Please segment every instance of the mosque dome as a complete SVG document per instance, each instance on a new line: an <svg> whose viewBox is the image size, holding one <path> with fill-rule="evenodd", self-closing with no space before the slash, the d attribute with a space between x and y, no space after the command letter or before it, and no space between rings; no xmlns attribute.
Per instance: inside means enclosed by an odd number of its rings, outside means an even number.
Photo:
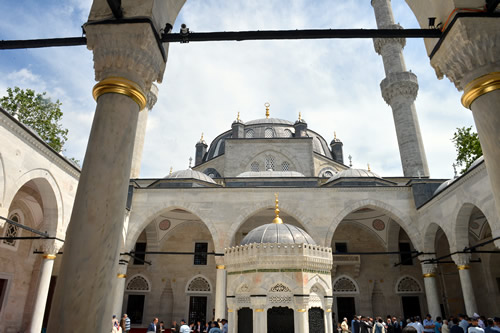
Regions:
<svg viewBox="0 0 500 333"><path fill-rule="evenodd" d="M467 170L468 171L472 170L474 168L482 162L484 161L484 155L478 158L471 164Z"/></svg>
<svg viewBox="0 0 500 333"><path fill-rule="evenodd" d="M276 193L275 210L276 215L272 223L265 224L254 229L247 234L242 241L240 245L245 245L255 243L269 243L292 244L305 244L316 245L315 241L310 236L307 232L300 228L295 226L283 223L282 219L279 217L278 196Z"/></svg>
<svg viewBox="0 0 500 333"><path fill-rule="evenodd" d="M280 224L276 223L270 223L258 227L254 229L245 236L240 245L245 245L253 243L270 243L293 244L306 244L317 245L307 232L300 228L295 226L283 223Z"/></svg>
<svg viewBox="0 0 500 333"><path fill-rule="evenodd" d="M441 192L450 185L457 179L455 177L444 182L435 190L433 194L434 196Z"/></svg>
<svg viewBox="0 0 500 333"><path fill-rule="evenodd" d="M182 170L173 172L165 177L163 178L166 179L193 179L202 181L210 183L217 184L216 183L212 178L205 174L201 172L190 169L185 169L187 170Z"/></svg>
<svg viewBox="0 0 500 333"><path fill-rule="evenodd" d="M351 168L342 171L330 177L326 183L329 183L341 178L381 178L380 176L373 172L369 170L361 169L355 169Z"/></svg>

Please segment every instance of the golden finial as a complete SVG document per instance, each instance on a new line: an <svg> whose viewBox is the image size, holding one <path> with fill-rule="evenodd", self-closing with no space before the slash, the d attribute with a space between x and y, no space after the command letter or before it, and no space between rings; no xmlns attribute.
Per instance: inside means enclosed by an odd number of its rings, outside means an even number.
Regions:
<svg viewBox="0 0 500 333"><path fill-rule="evenodd" d="M170 167L170 170L169 175L172 175L173 171L173 167Z"/></svg>
<svg viewBox="0 0 500 333"><path fill-rule="evenodd" d="M204 134L202 131L201 136L200 142L201 141L203 141Z"/></svg>
<svg viewBox="0 0 500 333"><path fill-rule="evenodd" d="M270 108L270 103L266 102L264 105L266 108L266 118L269 118L270 117L269 106Z"/></svg>
<svg viewBox="0 0 500 333"><path fill-rule="evenodd" d="M367 165L368 169L366 170L371 171L369 162Z"/></svg>
<svg viewBox="0 0 500 333"><path fill-rule="evenodd" d="M279 194L277 193L275 193L275 217L273 221L274 224L283 224L283 222L281 218L279 216L279 211L280 213L279 206L279 202L278 198Z"/></svg>
<svg viewBox="0 0 500 333"><path fill-rule="evenodd" d="M237 121L240 121L240 112L238 112L237 115Z"/></svg>
<svg viewBox="0 0 500 333"><path fill-rule="evenodd" d="M300 111L298 115L298 120L301 121L302 120L301 113Z"/></svg>
<svg viewBox="0 0 500 333"><path fill-rule="evenodd" d="M334 140L338 139L337 138L335 130L334 133Z"/></svg>

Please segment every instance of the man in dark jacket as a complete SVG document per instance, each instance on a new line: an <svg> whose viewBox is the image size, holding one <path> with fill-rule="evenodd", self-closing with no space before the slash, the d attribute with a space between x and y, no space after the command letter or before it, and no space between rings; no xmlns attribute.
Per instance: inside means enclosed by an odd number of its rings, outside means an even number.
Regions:
<svg viewBox="0 0 500 333"><path fill-rule="evenodd" d="M372 328L368 321L367 317L362 317L360 322L359 325L360 326L359 333L371 333L371 328Z"/></svg>
<svg viewBox="0 0 500 333"><path fill-rule="evenodd" d="M360 324L359 317L360 316L354 316L354 317L351 323L351 329L352 333L359 333L359 327L360 329L359 322Z"/></svg>

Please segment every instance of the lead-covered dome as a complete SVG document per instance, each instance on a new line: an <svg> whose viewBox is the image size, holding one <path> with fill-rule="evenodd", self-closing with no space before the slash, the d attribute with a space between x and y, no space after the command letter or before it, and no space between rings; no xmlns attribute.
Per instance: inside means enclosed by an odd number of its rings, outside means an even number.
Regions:
<svg viewBox="0 0 500 333"><path fill-rule="evenodd" d="M253 243L269 243L292 244L306 244L317 245L307 232L300 228L295 226L283 223L279 224L275 223L270 223L258 227L254 229L244 237L240 245L245 245Z"/></svg>
<svg viewBox="0 0 500 333"><path fill-rule="evenodd" d="M216 183L212 178L205 174L201 172L190 169L188 169L184 170L176 171L163 178L168 179L192 179L204 181L210 183L216 184Z"/></svg>
<svg viewBox="0 0 500 333"><path fill-rule="evenodd" d="M381 178L380 176L373 172L369 170L361 169L355 169L351 168L342 171L334 175L328 179L327 183L332 182L338 179L343 178Z"/></svg>

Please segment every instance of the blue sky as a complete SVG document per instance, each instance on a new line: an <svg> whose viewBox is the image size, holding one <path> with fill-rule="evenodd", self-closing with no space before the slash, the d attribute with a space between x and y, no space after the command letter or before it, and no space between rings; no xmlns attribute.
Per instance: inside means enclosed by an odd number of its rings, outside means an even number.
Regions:
<svg viewBox="0 0 500 333"><path fill-rule="evenodd" d="M335 131L344 144L345 161L350 153L353 157L353 167L365 168L368 162L373 171L383 176L400 176L402 172L391 109L382 99L378 83L385 77L381 57L376 54L371 40L321 40L226 42L176 44L170 45L167 65L157 104L150 114L144 150L141 177L164 177L172 166L174 170L187 169L189 157L194 157L194 147L202 132L208 142L230 127L238 111L244 121L264 117L264 102L271 103L271 116L295 121L300 111L310 128L321 134L329 143ZM72 47L0 51L0 95L5 94L6 88L16 86L47 92L50 97L61 101L64 114L63 124L69 129L69 138L64 155L83 160L95 106L91 93L94 82L92 54L85 46ZM375 28L376 24L370 1L296 0L283 1L255 0L188 0L175 23L174 31L178 31L180 23L186 23L192 31L210 31L333 28ZM455 153L451 139L456 128L473 125L472 114L460 105L460 94L447 79L439 81L429 63L422 39L408 39L404 53L407 67L418 76L420 88L416 106L432 178L452 178ZM90 0L41 1L0 1L0 39L22 39L81 36L81 25L86 21L91 4ZM395 20L406 28L418 28L417 22L404 0L392 0Z"/></svg>

